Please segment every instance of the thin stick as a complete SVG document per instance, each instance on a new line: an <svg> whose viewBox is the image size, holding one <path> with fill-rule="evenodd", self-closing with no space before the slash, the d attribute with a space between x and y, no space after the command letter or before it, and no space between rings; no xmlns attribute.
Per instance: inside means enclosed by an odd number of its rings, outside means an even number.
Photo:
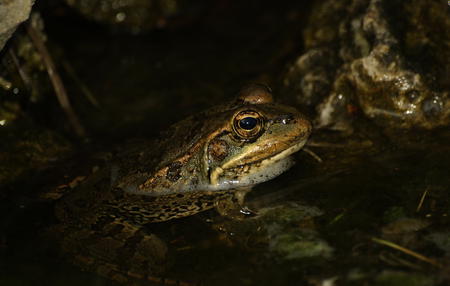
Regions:
<svg viewBox="0 0 450 286"><path fill-rule="evenodd" d="M425 198L426 197L428 193L429 188L428 186L422 195L418 205L416 209L416 212L419 212L421 209L424 202Z"/></svg>
<svg viewBox="0 0 450 286"><path fill-rule="evenodd" d="M438 262L437 261L424 256L414 251L410 250L392 242L385 240L373 237L372 236L372 240L376 243L384 245L400 251L406 254L414 257L420 260L428 263L434 266L441 268L444 266Z"/></svg>
<svg viewBox="0 0 450 286"><path fill-rule="evenodd" d="M90 90L82 81L78 76L77 74L69 62L63 60L62 65L63 67L68 74L75 82L78 85L82 92L84 94L91 104L97 108L101 107L100 106L97 100L93 94Z"/></svg>
<svg viewBox="0 0 450 286"><path fill-rule="evenodd" d="M307 148L303 148L302 150L313 157L315 159L320 163L324 162L323 161L320 157L311 150Z"/></svg>
<svg viewBox="0 0 450 286"><path fill-rule="evenodd" d="M12 48L8 49L9 55L17 70L23 82L27 88L31 89L32 84L30 78L26 72L21 68L19 61Z"/></svg>
<svg viewBox="0 0 450 286"><path fill-rule="evenodd" d="M53 86L56 95L60 105L68 118L70 123L74 129L75 133L80 137L85 137L85 131L78 118L72 108L65 89L61 79L57 71L54 63L44 43L38 33L33 27L30 22L27 26L26 24L27 31L36 48L40 54L42 58L48 74Z"/></svg>
<svg viewBox="0 0 450 286"><path fill-rule="evenodd" d="M393 266L404 266L417 270L419 270L423 268L419 265L405 259L395 256L395 254L391 252L387 252L389 253L382 253L379 255L379 259Z"/></svg>

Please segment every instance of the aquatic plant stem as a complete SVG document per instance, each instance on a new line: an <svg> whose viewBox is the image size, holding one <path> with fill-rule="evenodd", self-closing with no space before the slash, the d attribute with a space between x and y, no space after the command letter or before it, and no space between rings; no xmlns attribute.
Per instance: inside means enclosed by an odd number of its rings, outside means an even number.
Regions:
<svg viewBox="0 0 450 286"><path fill-rule="evenodd" d="M85 130L72 108L69 100L64 86L61 78L58 73L55 65L43 41L31 22L26 25L26 30L37 50L41 56L46 69L53 86L57 99L66 115L76 134L80 137L85 137Z"/></svg>
<svg viewBox="0 0 450 286"><path fill-rule="evenodd" d="M437 261L424 256L416 252L389 241L378 238L372 237L372 241L379 244L387 246L400 251L406 254L414 257L420 260L428 263L434 266L441 268L443 267L443 265Z"/></svg>
<svg viewBox="0 0 450 286"><path fill-rule="evenodd" d="M416 212L419 212L420 211L423 204L426 196L427 196L428 192L428 188L429 190L428 186L422 195L418 205L416 209Z"/></svg>

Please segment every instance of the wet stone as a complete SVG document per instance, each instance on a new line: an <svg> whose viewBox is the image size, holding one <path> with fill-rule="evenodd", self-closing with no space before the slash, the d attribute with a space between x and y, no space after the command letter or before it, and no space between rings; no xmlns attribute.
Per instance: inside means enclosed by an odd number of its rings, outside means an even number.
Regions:
<svg viewBox="0 0 450 286"><path fill-rule="evenodd" d="M413 4L402 1L372 0L349 0L339 2L333 1L317 2L313 9L309 22L304 31L305 52L291 65L283 80L286 92L296 99L299 104L309 106L315 117L316 126L340 130L349 129L358 121L358 117L353 117L347 106L358 106L367 117L380 126L387 128L418 128L430 129L448 125L450 121L450 105L448 68L450 64L450 56L448 47L450 23L445 3L438 1L415 0ZM344 105L334 100L338 95L346 100Z"/></svg>

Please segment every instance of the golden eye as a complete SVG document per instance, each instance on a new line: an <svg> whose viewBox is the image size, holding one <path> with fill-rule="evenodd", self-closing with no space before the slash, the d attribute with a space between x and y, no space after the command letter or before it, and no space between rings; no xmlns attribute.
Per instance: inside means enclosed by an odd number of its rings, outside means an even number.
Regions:
<svg viewBox="0 0 450 286"><path fill-rule="evenodd" d="M258 112L249 110L239 112L234 118L233 121L233 130L237 136L241 139L246 141L250 141L255 139L261 135L263 131L263 125L264 121L262 116Z"/></svg>

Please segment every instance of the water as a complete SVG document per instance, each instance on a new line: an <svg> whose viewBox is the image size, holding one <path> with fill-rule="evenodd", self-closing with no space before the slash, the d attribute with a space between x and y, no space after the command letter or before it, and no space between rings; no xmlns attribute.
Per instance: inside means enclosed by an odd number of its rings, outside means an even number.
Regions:
<svg viewBox="0 0 450 286"><path fill-rule="evenodd" d="M326 285L324 281L338 285L408 285L446 285L450 247L448 242L449 224L450 149L447 129L433 132L412 132L386 138L375 134L367 138L350 141L317 130L313 136L314 141L337 144L338 146L310 147L323 159L321 164L305 153L296 154L297 165L273 181L258 186L248 197L248 206L259 215L242 221L234 221L222 218L213 210L192 217L149 227L164 238L171 250L170 265L165 276L183 281L211 285ZM300 30L299 26L289 25L289 5L262 16L249 19L242 16L235 22L225 22L223 18L208 22L209 26L196 26L174 31L158 31L138 36L108 33L104 28L85 22L73 15L65 20L54 16L46 15L48 35L100 103L99 109L89 105L78 84L69 78L67 87L76 111L89 131L91 144L81 147L90 154L108 150L132 137L153 137L166 126L187 115L228 98L245 82L257 80L277 86L278 77L293 50L300 45L289 40ZM15 192L1 204L0 269L0 285L114 285L114 283L92 273L84 272L61 259L39 236L44 228L54 223L52 202L37 200L35 194L63 182L66 170L72 175L90 170L89 155L80 155L69 161L77 167L58 169L59 164L8 187ZM375 242L373 238L383 239L415 251L444 265L439 267Z"/></svg>

